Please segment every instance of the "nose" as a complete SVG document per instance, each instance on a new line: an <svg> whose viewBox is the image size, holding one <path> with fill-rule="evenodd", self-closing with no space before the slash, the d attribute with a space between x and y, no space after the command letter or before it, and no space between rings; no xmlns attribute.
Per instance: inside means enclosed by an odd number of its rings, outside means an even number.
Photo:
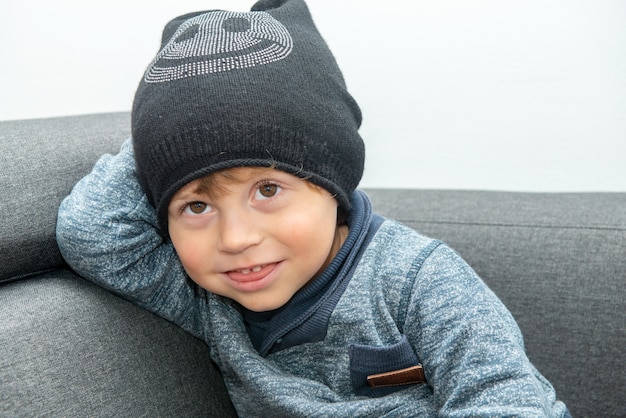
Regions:
<svg viewBox="0 0 626 418"><path fill-rule="evenodd" d="M258 245L262 240L262 235L258 224L255 220L253 215L244 211L238 211L234 212L224 213L220 215L220 222L219 251L226 253L239 253L243 252L249 248Z"/></svg>

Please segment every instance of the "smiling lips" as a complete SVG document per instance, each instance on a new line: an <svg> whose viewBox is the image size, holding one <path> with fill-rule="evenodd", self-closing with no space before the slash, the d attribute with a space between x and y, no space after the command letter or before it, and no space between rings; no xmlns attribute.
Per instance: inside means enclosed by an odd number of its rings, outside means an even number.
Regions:
<svg viewBox="0 0 626 418"><path fill-rule="evenodd" d="M237 271L247 275L248 274L252 271L253 272L258 272L266 265L262 265L260 266L256 266L251 269L245 269L237 270Z"/></svg>
<svg viewBox="0 0 626 418"><path fill-rule="evenodd" d="M234 282L242 284L259 281L265 278L272 272L273 272L278 263L270 263L272 264L267 264L255 266L254 267L235 270L233 270L226 272L226 275Z"/></svg>

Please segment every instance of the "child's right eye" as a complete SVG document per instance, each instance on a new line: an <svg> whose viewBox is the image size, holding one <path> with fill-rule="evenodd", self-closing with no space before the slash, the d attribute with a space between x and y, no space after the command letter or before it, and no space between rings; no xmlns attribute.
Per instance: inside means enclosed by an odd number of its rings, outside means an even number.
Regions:
<svg viewBox="0 0 626 418"><path fill-rule="evenodd" d="M198 215L206 213L210 210L210 206L203 202L197 201L198 202L193 202L189 203L185 206L184 211L186 214L193 215Z"/></svg>

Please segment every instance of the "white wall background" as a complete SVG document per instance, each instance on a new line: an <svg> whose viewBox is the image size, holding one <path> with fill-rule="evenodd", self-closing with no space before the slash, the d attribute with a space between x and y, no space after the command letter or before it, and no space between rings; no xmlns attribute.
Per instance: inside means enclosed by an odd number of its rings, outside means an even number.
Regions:
<svg viewBox="0 0 626 418"><path fill-rule="evenodd" d="M362 186L374 187L444 188L537 191L626 191L626 2L622 0L384 0L307 0L315 20L339 61L350 89L364 111L362 133L367 145L366 171ZM191 11L218 8L248 11L254 0L193 0L177 2L161 0L110 0L102 3L79 0L1 0L0 11L0 120L4 120L129 110L137 83L159 46L161 28L171 17Z"/></svg>

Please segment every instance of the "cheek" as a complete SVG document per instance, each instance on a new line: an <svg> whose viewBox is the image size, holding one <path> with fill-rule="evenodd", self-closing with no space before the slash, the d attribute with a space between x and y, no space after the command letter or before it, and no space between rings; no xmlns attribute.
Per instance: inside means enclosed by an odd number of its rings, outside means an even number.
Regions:
<svg viewBox="0 0 626 418"><path fill-rule="evenodd" d="M283 219L284 224L289 226L286 230L285 239L289 240L294 248L300 248L304 251L315 253L322 253L327 252L331 245L334 238L336 227L336 210L321 207L319 211L304 210L295 212L288 218Z"/></svg>
<svg viewBox="0 0 626 418"><path fill-rule="evenodd" d="M177 254L185 270L192 276L196 272L202 269L207 257L202 255L206 253L206 249L201 245L192 240L187 239L180 241L176 241L172 239L173 244Z"/></svg>

